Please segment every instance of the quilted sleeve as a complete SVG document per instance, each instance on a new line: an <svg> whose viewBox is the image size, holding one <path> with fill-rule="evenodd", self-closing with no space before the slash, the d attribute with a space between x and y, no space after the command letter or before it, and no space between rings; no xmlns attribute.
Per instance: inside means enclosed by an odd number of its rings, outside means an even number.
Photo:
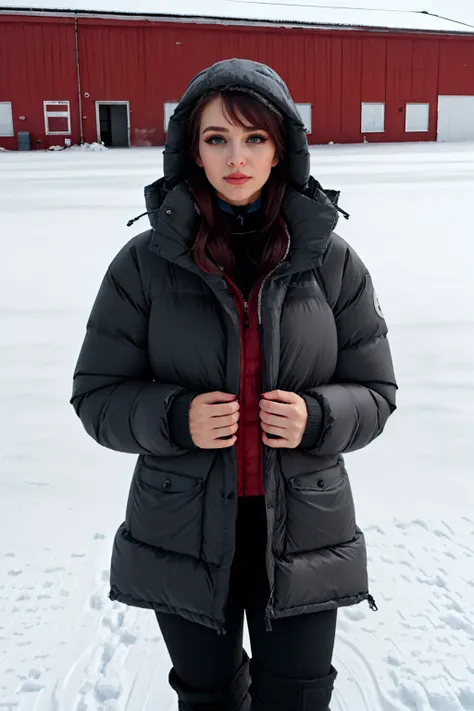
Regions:
<svg viewBox="0 0 474 711"><path fill-rule="evenodd" d="M179 385L156 382L151 371L148 354L148 328L150 304L143 287L136 249L132 241L119 252L111 264L102 282L89 318L85 337L75 369L71 402L85 429L92 438L105 447L121 452L165 456L183 453L183 448L174 443L170 434L168 416L174 398L185 391Z"/></svg>
<svg viewBox="0 0 474 711"><path fill-rule="evenodd" d="M338 356L336 369L330 383L307 391L303 395L315 398L321 406L323 421L319 436L312 447L306 447L307 451L317 454L342 454L361 449L369 444L382 433L389 417L396 410L396 395L397 387L391 353L387 335L387 326L369 272L356 252L340 238L336 236L334 244L321 268L321 276L326 285L337 326L338 340Z"/></svg>

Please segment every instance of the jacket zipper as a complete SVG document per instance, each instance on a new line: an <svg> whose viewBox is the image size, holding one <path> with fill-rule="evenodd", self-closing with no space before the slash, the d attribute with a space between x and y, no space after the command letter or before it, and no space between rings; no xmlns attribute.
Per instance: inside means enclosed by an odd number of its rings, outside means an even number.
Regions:
<svg viewBox="0 0 474 711"><path fill-rule="evenodd" d="M243 298L244 310L244 328L248 328L249 326L249 306L248 302L244 299Z"/></svg>
<svg viewBox="0 0 474 711"><path fill-rule="evenodd" d="M262 307L263 291L266 284L274 273L285 260L290 250L291 244L291 237L284 221L282 220L282 225L285 231L287 238L287 247L283 257L280 261L266 276L263 280L259 289L257 306L258 312L258 321L259 327L261 330L262 322ZM266 607L265 616L265 628L267 632L272 632L272 619L275 619L274 601L275 587L270 579L269 552L269 546L267 541L266 564L268 581L271 586L269 599ZM265 468L265 458L264 460L264 470ZM263 351L263 344L262 346L262 353ZM268 522L268 515L267 517L267 524Z"/></svg>
<svg viewBox="0 0 474 711"><path fill-rule="evenodd" d="M244 309L244 328L248 328L249 326L249 304L253 289L252 290L249 295L248 300L244 298L244 296L241 290L234 284L241 297Z"/></svg>
<svg viewBox="0 0 474 711"><path fill-rule="evenodd" d="M275 616L274 607L274 585L272 585L270 596L269 600L266 607L265 616L265 628L267 632L272 632L272 620Z"/></svg>
<svg viewBox="0 0 474 711"><path fill-rule="evenodd" d="M376 604L374 597L370 594L369 594L367 599L368 601L369 606L372 611L378 611L378 607Z"/></svg>
<svg viewBox="0 0 474 711"><path fill-rule="evenodd" d="M281 260L266 276L262 281L259 290L257 300L258 323L260 328L262 323L262 300L263 290L266 284L288 255L291 245L291 238L287 227L283 220L281 221L287 237L287 248ZM268 582L271 586L270 595L265 612L265 627L267 631L272 631L272 624L271 620L275 618L274 603L274 584L270 582L269 566L268 561L268 544L267 546L266 561ZM253 292L253 288L247 301L239 288L234 284L241 297L244 307L244 329L249 326L249 302ZM239 323L241 350L241 363L240 390L239 395L242 391L243 353L244 346L243 337L243 329ZM218 265L222 272L224 271L222 265ZM242 449L242 442L240 442L241 447Z"/></svg>
<svg viewBox="0 0 474 711"><path fill-rule="evenodd" d="M285 231L288 240L286 252L280 261L266 276L263 280L259 290L258 299L258 320L259 326L261 326L262 320L262 304L263 290L266 284L273 274L277 270L288 255L291 245L291 238L287 227L284 221L282 219L282 225Z"/></svg>

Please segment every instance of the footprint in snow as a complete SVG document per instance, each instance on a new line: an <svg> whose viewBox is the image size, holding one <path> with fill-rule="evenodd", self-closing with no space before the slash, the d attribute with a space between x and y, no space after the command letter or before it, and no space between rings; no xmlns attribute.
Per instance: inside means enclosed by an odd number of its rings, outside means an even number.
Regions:
<svg viewBox="0 0 474 711"><path fill-rule="evenodd" d="M448 587L447 583L442 576L439 575L434 577L427 577L429 576L423 577L417 576L416 581L422 584L439 587L440 588L447 589Z"/></svg>
<svg viewBox="0 0 474 711"><path fill-rule="evenodd" d="M377 525L374 525L367 527L366 530L368 533L374 532L379 534L383 536L387 536L386 535L385 531L379 526Z"/></svg>
<svg viewBox="0 0 474 711"><path fill-rule="evenodd" d="M474 626L466 619L460 615L453 612L446 615L440 616L440 620L454 630L464 630L474 641Z"/></svg>
<svg viewBox="0 0 474 711"><path fill-rule="evenodd" d="M45 688L44 685L34 680L29 679L29 680L23 682L21 686L19 691L22 692L31 693L38 692Z"/></svg>
<svg viewBox="0 0 474 711"><path fill-rule="evenodd" d="M345 617L353 621L360 621L366 619L366 613L359 606L351 608L347 608L345 611Z"/></svg>
<svg viewBox="0 0 474 711"><path fill-rule="evenodd" d="M122 689L118 677L115 682L111 680L106 680L104 679L98 682L95 688L94 693L97 700L102 703L106 703L111 700L115 700L119 698L122 693Z"/></svg>
<svg viewBox="0 0 474 711"><path fill-rule="evenodd" d="M116 633L120 630L123 625L125 619L125 615L123 611L119 611L114 614L113 612L104 617L102 623L105 627L109 628L111 632Z"/></svg>
<svg viewBox="0 0 474 711"><path fill-rule="evenodd" d="M452 538L452 537L445 532L440 530L441 529L435 529L433 532L436 536L440 538L444 538L451 542Z"/></svg>
<svg viewBox="0 0 474 711"><path fill-rule="evenodd" d="M99 611L103 609L104 605L104 604L103 600L101 596L97 594L94 594L90 599L89 603L91 608Z"/></svg>
<svg viewBox="0 0 474 711"><path fill-rule="evenodd" d="M461 691L459 695L459 702L465 711L474 711L474 692L469 688L467 687Z"/></svg>
<svg viewBox="0 0 474 711"><path fill-rule="evenodd" d="M126 646L130 646L136 643L137 639L137 636L127 631L126 631L121 634L120 638L120 642Z"/></svg>

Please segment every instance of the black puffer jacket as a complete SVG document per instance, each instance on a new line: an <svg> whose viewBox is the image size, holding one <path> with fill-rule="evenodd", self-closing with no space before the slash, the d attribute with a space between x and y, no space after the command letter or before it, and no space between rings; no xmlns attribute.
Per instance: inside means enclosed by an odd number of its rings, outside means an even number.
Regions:
<svg viewBox="0 0 474 711"><path fill-rule="evenodd" d="M171 612L219 630L225 629L225 608L234 546L237 478L235 448L214 451L177 447L170 435L169 411L177 394L217 391L239 394L240 362L239 322L234 301L222 276L201 274L190 254L199 216L183 179L186 167L183 134L189 110L203 93L232 84L256 89L283 112L287 127L290 183L283 214L292 240L287 257L264 283L258 299L262 338L264 392L279 388L316 397L324 413L321 434L310 450L265 449L264 459L268 530L267 567L271 590L267 611L268 620L356 603L368 598L365 540L356 523L352 494L342 455L364 447L380 435L395 406L396 388L385 323L367 269L354 251L334 231L338 211L309 174L309 156L304 128L284 83L270 68L243 60L221 62L194 79L171 120L165 154L165 178L146 189L147 208L151 213L152 229L132 239L111 262L93 308L75 373L72 402L88 433L105 447L140 455L135 469L125 519L116 536L111 567L111 597L128 604Z"/></svg>

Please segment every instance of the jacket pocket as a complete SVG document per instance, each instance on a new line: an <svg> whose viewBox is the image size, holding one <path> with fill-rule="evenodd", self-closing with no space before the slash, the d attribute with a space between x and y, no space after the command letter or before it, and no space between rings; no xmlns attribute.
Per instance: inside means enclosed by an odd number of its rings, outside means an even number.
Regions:
<svg viewBox="0 0 474 711"><path fill-rule="evenodd" d="M350 541L355 537L356 527L354 503L349 479L342 463L327 470L300 475L287 480L287 511L285 549L286 554L293 554L311 551L321 548L336 545Z"/></svg>
<svg viewBox="0 0 474 711"><path fill-rule="evenodd" d="M204 496L204 481L196 478L152 468L143 464L137 471L134 483L133 504L130 508L128 525L132 537L149 545L171 551L199 558L202 542L202 527Z"/></svg>

